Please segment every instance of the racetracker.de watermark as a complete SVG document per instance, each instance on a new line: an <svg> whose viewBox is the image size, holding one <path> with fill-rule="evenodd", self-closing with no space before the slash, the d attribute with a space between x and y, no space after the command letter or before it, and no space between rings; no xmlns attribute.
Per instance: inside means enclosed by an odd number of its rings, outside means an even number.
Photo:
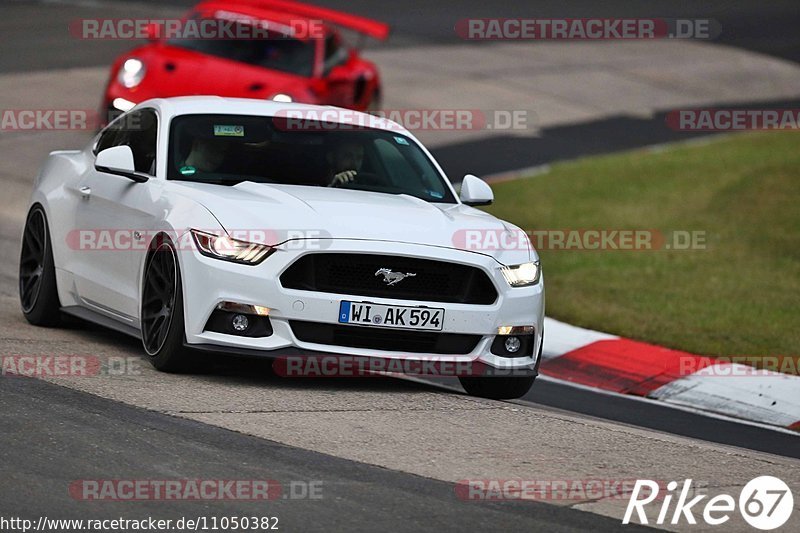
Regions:
<svg viewBox="0 0 800 533"><path fill-rule="evenodd" d="M445 356L433 354L407 354L393 359L379 356L355 356L335 354L325 355L292 355L278 356L273 363L273 369L278 376L290 378L374 377L378 377L387 374L399 374L413 376L440 377L509 376L528 376L531 372L524 368L516 368L509 364L505 367L494 367L478 361L453 358L449 359Z"/></svg>
<svg viewBox="0 0 800 533"><path fill-rule="evenodd" d="M166 19L134 18L84 18L71 21L69 25L70 35L76 39L89 40L136 40L153 38L171 40L234 40L293 39L320 39L325 37L325 23L320 19L308 19L298 18L279 23L275 21L246 16L224 11L217 11L214 18Z"/></svg>
<svg viewBox="0 0 800 533"><path fill-rule="evenodd" d="M63 132L80 131L96 131L118 117L115 111L100 112L88 109L28 108L26 109L3 109L0 118L0 131L9 132L59 131ZM144 126L140 117L135 114L128 114L117 120L114 127L116 130L133 131L141 130Z"/></svg>
<svg viewBox="0 0 800 533"><path fill-rule="evenodd" d="M9 355L0 355L0 376L7 377L56 378L112 376L141 375L142 359L137 357L113 356L103 358L93 355L37 355L11 354Z"/></svg>
<svg viewBox="0 0 800 533"><path fill-rule="evenodd" d="M284 483L271 479L81 479L71 482L67 490L73 499L83 501L210 501L227 500L250 501L267 501L281 499L304 500L319 500L323 498L323 480L294 480Z"/></svg>
<svg viewBox="0 0 800 533"><path fill-rule="evenodd" d="M86 252L105 252L114 251L119 252L144 251L155 248L169 240L178 251L198 249L191 230L161 230L122 228L85 228L69 230L65 238L66 244L71 250ZM219 237L213 245L219 250L234 250L237 246L237 242L263 244L289 250L321 250L330 246L331 236L328 231L319 229L233 229L226 231L218 229L195 229L195 231Z"/></svg>
<svg viewBox="0 0 800 533"><path fill-rule="evenodd" d="M277 129L284 131L307 131L312 132L347 131L373 128L400 132L404 130L413 131L476 131L485 130L508 131L522 131L530 128L530 112L523 109L499 110L424 108L388 109L372 110L368 114L346 109L315 109L286 107L277 111L273 119L273 123Z"/></svg>
<svg viewBox="0 0 800 533"><path fill-rule="evenodd" d="M632 494L637 481L635 478L611 479L594 478L586 479L514 479L464 479L456 482L455 493L459 499L466 501L577 501L629 498Z"/></svg>
<svg viewBox="0 0 800 533"><path fill-rule="evenodd" d="M709 108L707 109L693 109L673 110L667 114L665 120L668 127L674 130L691 132L702 131L724 132L730 131L765 130L795 131L800 130L800 109L775 109L753 108L748 109L730 108Z"/></svg>
<svg viewBox="0 0 800 533"><path fill-rule="evenodd" d="M713 19L639 18L468 18L459 20L455 25L455 32L461 38L467 40L571 40L586 41L603 40L714 39L721 34L721 25Z"/></svg>
<svg viewBox="0 0 800 533"><path fill-rule="evenodd" d="M768 377L772 379L776 378L776 373L785 376L789 379L800 374L800 356L762 355L764 356L730 356L710 357L680 356L678 365L679 375L684 376L695 375L705 377L735 378L750 377Z"/></svg>
<svg viewBox="0 0 800 533"><path fill-rule="evenodd" d="M77 109L4 109L0 118L0 130L5 132L18 131L22 132L31 131L84 131L96 129L100 125L99 115L95 110Z"/></svg>
<svg viewBox="0 0 800 533"><path fill-rule="evenodd" d="M677 230L665 231L646 229L619 229L607 228L583 229L486 230L487 229L458 229L452 236L452 245L458 249L476 251L511 250L527 250L531 245L537 250L548 250L571 251L581 250L592 251L644 251L667 250L705 250L707 246L707 233L702 230Z"/></svg>

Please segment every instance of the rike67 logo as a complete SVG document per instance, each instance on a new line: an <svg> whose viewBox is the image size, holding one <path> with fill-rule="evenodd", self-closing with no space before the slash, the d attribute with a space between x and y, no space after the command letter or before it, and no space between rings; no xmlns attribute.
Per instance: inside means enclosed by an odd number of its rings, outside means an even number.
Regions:
<svg viewBox="0 0 800 533"><path fill-rule="evenodd" d="M738 503L732 495L722 494L709 498L704 505L699 505L708 495L702 494L689 499L692 492L692 479L685 479L679 493L675 493L679 483L673 480L666 485L666 494L660 494L660 484L651 480L636 480L622 523L629 524L635 511L639 524L649 524L645 506L657 500L661 500L661 506L654 524L663 525L669 519L670 524L677 525L684 519L689 524L697 524L695 512L699 513L706 524L717 526L728 522L738 506L738 511L749 525L760 530L772 530L782 526L788 521L792 513L794 505L793 495L787 484L778 478L770 476L760 476L748 482L739 494ZM677 495L675 506L670 518L670 508Z"/></svg>

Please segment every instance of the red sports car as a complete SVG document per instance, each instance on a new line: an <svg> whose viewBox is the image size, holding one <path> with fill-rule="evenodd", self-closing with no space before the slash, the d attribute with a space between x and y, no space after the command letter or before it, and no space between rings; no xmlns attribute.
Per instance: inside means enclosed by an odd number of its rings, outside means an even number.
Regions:
<svg viewBox="0 0 800 533"><path fill-rule="evenodd" d="M380 22L320 7L284 0L210 0L199 4L182 20L148 24L145 34L150 42L118 57L113 64L105 93L102 110L110 115L124 111L149 98L188 95L214 95L333 105L362 111L380 108L381 86L378 68L344 42L340 29L380 40L388 38L389 26Z"/></svg>

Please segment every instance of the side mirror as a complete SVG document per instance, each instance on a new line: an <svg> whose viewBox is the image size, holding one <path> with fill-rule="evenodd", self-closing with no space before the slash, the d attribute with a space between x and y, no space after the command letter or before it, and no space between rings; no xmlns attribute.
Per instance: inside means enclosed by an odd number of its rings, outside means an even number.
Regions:
<svg viewBox="0 0 800 533"><path fill-rule="evenodd" d="M96 170L105 173L123 176L137 182L144 182L149 179L147 175L137 172L136 173L132 149L128 146L122 145L108 148L103 150L97 154L94 165Z"/></svg>
<svg viewBox="0 0 800 533"><path fill-rule="evenodd" d="M460 195L460 199L465 205L475 206L488 205L492 203L494 198L493 193L489 185L481 179L471 174L467 174L462 181Z"/></svg>

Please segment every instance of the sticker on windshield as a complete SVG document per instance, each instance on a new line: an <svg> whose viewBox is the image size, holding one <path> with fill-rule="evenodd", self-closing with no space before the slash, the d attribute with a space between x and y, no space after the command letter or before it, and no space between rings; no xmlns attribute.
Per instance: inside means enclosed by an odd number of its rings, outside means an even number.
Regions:
<svg viewBox="0 0 800 533"><path fill-rule="evenodd" d="M179 170L180 174L185 175L192 175L196 173L196 168L192 166L182 166Z"/></svg>
<svg viewBox="0 0 800 533"><path fill-rule="evenodd" d="M431 190L428 190L429 195L434 198L440 199L444 197L444 194L440 192Z"/></svg>
<svg viewBox="0 0 800 533"><path fill-rule="evenodd" d="M409 145L409 144L408 140L403 137L401 137L395 136L394 138L397 144L405 145Z"/></svg>
<svg viewBox="0 0 800 533"><path fill-rule="evenodd" d="M240 137L244 137L244 127L240 125L214 125L214 136Z"/></svg>

